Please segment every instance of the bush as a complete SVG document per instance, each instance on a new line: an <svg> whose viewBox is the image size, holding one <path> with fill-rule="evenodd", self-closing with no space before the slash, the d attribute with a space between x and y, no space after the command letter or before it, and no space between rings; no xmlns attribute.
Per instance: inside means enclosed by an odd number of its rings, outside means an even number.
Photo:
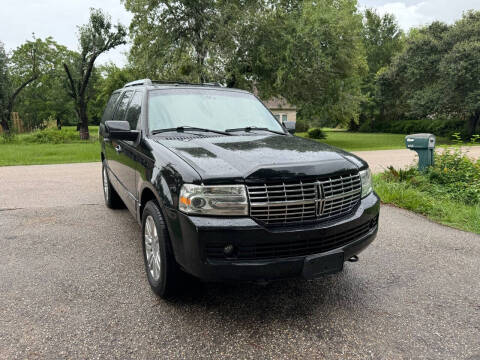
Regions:
<svg viewBox="0 0 480 360"><path fill-rule="evenodd" d="M61 131L56 129L48 128L49 129L39 130L35 131L22 137L22 141L26 143L44 143L57 144L62 143L71 142L78 139L79 137L78 133L69 131Z"/></svg>
<svg viewBox="0 0 480 360"><path fill-rule="evenodd" d="M1 132L0 135L0 144L5 143L12 143L15 141L16 137L15 133L12 131L8 132Z"/></svg>
<svg viewBox="0 0 480 360"><path fill-rule="evenodd" d="M363 123L358 129L359 132L373 132L396 133L402 134L421 133L431 133L437 136L450 137L457 132L463 132L466 123L462 120L454 119L450 119L443 117L439 117L434 119L406 120L388 121L370 120Z"/></svg>
<svg viewBox="0 0 480 360"><path fill-rule="evenodd" d="M48 128L43 130L38 130L27 134L23 134L18 137L18 141L25 143L55 144L66 143L70 143L80 141L79 137L79 133L73 128L64 128L61 130L54 128ZM98 141L98 134L91 132L90 135L90 141Z"/></svg>
<svg viewBox="0 0 480 360"><path fill-rule="evenodd" d="M459 148L455 150L444 149L443 153L435 155L435 164L424 173L419 172L414 168L406 170L395 170L391 166L383 176L385 180L389 181L405 183L421 191L429 194L433 197L446 198L468 205L480 205L480 160L475 161L468 157Z"/></svg>
<svg viewBox="0 0 480 360"><path fill-rule="evenodd" d="M308 137L312 139L326 139L327 136L323 130L319 128L312 128L308 130Z"/></svg>
<svg viewBox="0 0 480 360"><path fill-rule="evenodd" d="M296 122L295 131L298 132L307 132L309 130L309 126L307 122L303 120L297 120Z"/></svg>

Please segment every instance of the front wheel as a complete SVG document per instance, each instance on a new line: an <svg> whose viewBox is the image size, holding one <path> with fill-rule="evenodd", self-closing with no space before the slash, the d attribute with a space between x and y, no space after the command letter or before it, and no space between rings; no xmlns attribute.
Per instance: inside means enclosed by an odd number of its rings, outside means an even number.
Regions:
<svg viewBox="0 0 480 360"><path fill-rule="evenodd" d="M149 201L146 205L142 215L142 228L143 248L145 268L149 283L153 291L159 296L163 298L167 298L175 294L179 288L182 280L182 273L178 265L175 260L171 247L169 235L165 223L158 206L155 201Z"/></svg>

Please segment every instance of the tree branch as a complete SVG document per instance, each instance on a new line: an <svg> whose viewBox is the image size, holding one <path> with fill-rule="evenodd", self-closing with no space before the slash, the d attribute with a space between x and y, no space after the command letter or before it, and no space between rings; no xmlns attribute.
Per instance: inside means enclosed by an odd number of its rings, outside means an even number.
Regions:
<svg viewBox="0 0 480 360"><path fill-rule="evenodd" d="M8 112L11 113L13 109L13 106L15 99L18 95L25 87L38 78L38 74L34 74L33 76L23 83L17 88L10 98L8 104Z"/></svg>
<svg viewBox="0 0 480 360"><path fill-rule="evenodd" d="M77 95L73 78L72 77L69 69L66 63L63 64L63 65L66 72L69 83L71 90L71 97L76 100L77 96Z"/></svg>
<svg viewBox="0 0 480 360"><path fill-rule="evenodd" d="M84 94L88 85L89 80L92 72L97 55L93 54L92 55L88 64L87 70L83 77L82 82L79 93L80 98L81 96L82 98Z"/></svg>

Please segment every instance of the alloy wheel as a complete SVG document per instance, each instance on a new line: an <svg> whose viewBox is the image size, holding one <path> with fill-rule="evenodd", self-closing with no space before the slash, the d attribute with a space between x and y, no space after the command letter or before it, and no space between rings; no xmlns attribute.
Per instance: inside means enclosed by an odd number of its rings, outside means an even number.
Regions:
<svg viewBox="0 0 480 360"><path fill-rule="evenodd" d="M103 187L105 198L108 201L109 192L107 191L109 190L108 187L109 187L107 173L106 167L104 167L103 170Z"/></svg>
<svg viewBox="0 0 480 360"><path fill-rule="evenodd" d="M145 251L148 269L150 274L154 281L158 281L160 279L161 269L161 262L159 241L157 229L153 218L150 214L145 221L144 233Z"/></svg>

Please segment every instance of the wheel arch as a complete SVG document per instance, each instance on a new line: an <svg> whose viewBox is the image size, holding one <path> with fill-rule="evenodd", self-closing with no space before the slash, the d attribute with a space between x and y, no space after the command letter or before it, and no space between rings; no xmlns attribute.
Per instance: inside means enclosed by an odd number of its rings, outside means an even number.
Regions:
<svg viewBox="0 0 480 360"><path fill-rule="evenodd" d="M146 205L148 201L155 200L157 203L161 211L163 216L164 216L163 211L163 205L161 201L160 202L160 198L154 188L147 185L145 185L141 191L139 199L138 214L138 218L140 223L141 222L142 216L145 206Z"/></svg>

